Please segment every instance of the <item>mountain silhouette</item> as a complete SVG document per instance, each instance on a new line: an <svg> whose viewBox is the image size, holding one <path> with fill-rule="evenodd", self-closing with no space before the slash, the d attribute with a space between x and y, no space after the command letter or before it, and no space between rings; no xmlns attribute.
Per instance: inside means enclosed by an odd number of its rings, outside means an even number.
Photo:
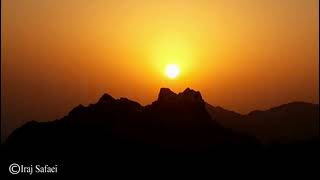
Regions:
<svg viewBox="0 0 320 180"><path fill-rule="evenodd" d="M58 120L47 122L38 122L32 121L15 130L7 139L5 146L32 152L41 150L47 152L72 153L88 147L97 151L110 152L206 152L222 149L232 149L231 147L242 145L255 147L259 145L254 137L243 133L240 133L229 128L225 128L214 119L212 119L207 111L205 102L202 98L200 92L189 89L177 94L166 88L161 88L158 99L151 104L146 106L142 106L138 103L125 98L116 99L106 93L94 104L87 106L80 105L71 110L68 115Z"/></svg>
<svg viewBox="0 0 320 180"><path fill-rule="evenodd" d="M215 107L206 103L206 107L211 117L224 126L234 130L248 133L255 136L261 143L266 144L280 143L281 144L294 143L317 139L319 139L319 104L314 104L302 102L294 102L286 104L263 111L259 110L253 111L245 115L224 109L221 107Z"/></svg>
<svg viewBox="0 0 320 180"><path fill-rule="evenodd" d="M275 148L277 143L291 143L298 146L309 144L319 144L318 127L319 112L318 105L296 102L283 105L264 111L254 111L246 115L241 114L218 107L211 106L204 101L200 93L189 88L177 94L166 88L161 88L157 100L146 106L143 106L136 102L125 98L116 99L106 93L95 103L87 106L79 105L73 109L64 117L57 120L46 122L31 121L16 129L8 138L4 144L5 149L12 153L22 149L30 155L47 157L47 153L59 155L71 155L77 153L109 154L143 153L141 154L188 152L221 152L214 154L218 156L223 152L233 152L228 155L238 152L249 152L263 149L262 144L268 144Z"/></svg>

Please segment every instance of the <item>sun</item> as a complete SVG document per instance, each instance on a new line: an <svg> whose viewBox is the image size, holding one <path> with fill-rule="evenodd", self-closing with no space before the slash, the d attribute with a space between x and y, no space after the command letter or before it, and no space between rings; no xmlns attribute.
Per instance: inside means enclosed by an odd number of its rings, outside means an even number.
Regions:
<svg viewBox="0 0 320 180"><path fill-rule="evenodd" d="M179 74L180 73L180 69L178 65L174 64L168 64L165 69L165 73L168 78L172 79L176 78Z"/></svg>

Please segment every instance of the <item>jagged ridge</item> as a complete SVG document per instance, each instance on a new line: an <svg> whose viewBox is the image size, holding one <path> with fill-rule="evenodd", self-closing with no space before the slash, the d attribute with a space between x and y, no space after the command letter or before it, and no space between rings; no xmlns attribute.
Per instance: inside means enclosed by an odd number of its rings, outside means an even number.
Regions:
<svg viewBox="0 0 320 180"><path fill-rule="evenodd" d="M6 143L9 146L27 149L41 148L58 150L63 147L63 151L67 149L74 149L83 146L88 146L100 149L106 146L111 149L123 150L126 149L130 152L130 149L165 151L210 151L213 147L217 148L223 145L246 144L255 144L254 139L245 135L239 134L224 128L210 117L205 108L205 103L200 93L189 88L182 92L177 94L166 88L162 88L160 92L157 100L150 105L143 107L138 103L125 98L116 99L107 94L103 95L96 104L92 104L86 107L82 105L77 106L66 116L59 120L43 123L28 123L15 131L10 135Z"/></svg>

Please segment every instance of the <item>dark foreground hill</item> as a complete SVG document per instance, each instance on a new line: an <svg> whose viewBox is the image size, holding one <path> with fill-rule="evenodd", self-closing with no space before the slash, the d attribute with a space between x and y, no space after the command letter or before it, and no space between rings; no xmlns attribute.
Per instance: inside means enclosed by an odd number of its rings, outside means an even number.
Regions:
<svg viewBox="0 0 320 180"><path fill-rule="evenodd" d="M242 146L255 148L259 146L254 137L225 128L216 121L212 119L206 109L206 104L202 98L200 93L188 88L181 93L176 94L169 89L162 88L160 92L157 100L150 105L143 107L138 103L125 98L115 99L108 94L104 94L97 103L86 106L80 105L69 112L69 114L61 119L49 122L38 122L32 121L15 130L8 138L5 145L8 149L22 149L29 152L51 152L69 154L89 149L95 152L101 151L104 153L125 152L208 152L216 150L231 149L235 146Z"/></svg>

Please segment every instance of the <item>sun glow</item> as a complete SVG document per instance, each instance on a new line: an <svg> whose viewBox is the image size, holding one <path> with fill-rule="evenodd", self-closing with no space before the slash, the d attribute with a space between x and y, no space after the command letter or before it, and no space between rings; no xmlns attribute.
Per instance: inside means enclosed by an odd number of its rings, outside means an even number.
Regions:
<svg viewBox="0 0 320 180"><path fill-rule="evenodd" d="M176 78L179 74L180 73L180 69L178 65L174 64L168 64L166 67L165 72L166 76L171 79L172 79Z"/></svg>

